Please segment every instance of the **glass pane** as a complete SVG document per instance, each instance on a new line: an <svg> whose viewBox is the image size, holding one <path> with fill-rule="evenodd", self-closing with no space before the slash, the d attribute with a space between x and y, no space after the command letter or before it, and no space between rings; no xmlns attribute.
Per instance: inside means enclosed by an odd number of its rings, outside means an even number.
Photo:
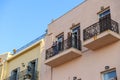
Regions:
<svg viewBox="0 0 120 80"><path fill-rule="evenodd" d="M63 35L62 35L58 37L58 42L62 42L63 40Z"/></svg>
<svg viewBox="0 0 120 80"><path fill-rule="evenodd" d="M58 37L58 44L57 48L58 46L58 51L62 51L63 49L63 40L64 36L62 35Z"/></svg>
<svg viewBox="0 0 120 80"><path fill-rule="evenodd" d="M117 71L110 71L112 72L108 72L104 74L104 80L110 80L112 78L116 78L117 77L116 72Z"/></svg>
<svg viewBox="0 0 120 80"><path fill-rule="evenodd" d="M80 27L79 26L77 27L72 29L72 47L77 48L79 48L79 44L78 40L81 39L79 38L80 36L79 32L80 34L79 29Z"/></svg>
<svg viewBox="0 0 120 80"><path fill-rule="evenodd" d="M104 12L99 15L100 17L100 18L105 16L109 14L110 14L110 10L108 10Z"/></svg>

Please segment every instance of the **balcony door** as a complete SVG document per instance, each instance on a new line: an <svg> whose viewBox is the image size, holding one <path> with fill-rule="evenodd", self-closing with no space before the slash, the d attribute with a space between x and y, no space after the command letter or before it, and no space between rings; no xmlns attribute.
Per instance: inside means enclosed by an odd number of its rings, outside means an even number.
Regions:
<svg viewBox="0 0 120 80"><path fill-rule="evenodd" d="M99 18L100 26L100 32L107 31L105 30L111 29L111 16L109 8L108 10L106 10L99 14Z"/></svg>
<svg viewBox="0 0 120 80"><path fill-rule="evenodd" d="M80 27L79 26L72 29L72 47L79 49L80 47Z"/></svg>
<svg viewBox="0 0 120 80"><path fill-rule="evenodd" d="M57 38L57 42L58 44L57 43L58 51L58 52L63 51L64 47L64 35L62 34L63 35L59 35Z"/></svg>

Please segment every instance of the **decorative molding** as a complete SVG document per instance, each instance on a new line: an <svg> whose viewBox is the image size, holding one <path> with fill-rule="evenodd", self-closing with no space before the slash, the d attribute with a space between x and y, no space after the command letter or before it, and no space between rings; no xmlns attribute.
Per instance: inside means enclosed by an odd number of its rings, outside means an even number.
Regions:
<svg viewBox="0 0 120 80"><path fill-rule="evenodd" d="M103 7L105 6L101 6L100 11L96 13L98 14L98 15L104 12L105 11L110 9L110 6L109 6L105 8Z"/></svg>

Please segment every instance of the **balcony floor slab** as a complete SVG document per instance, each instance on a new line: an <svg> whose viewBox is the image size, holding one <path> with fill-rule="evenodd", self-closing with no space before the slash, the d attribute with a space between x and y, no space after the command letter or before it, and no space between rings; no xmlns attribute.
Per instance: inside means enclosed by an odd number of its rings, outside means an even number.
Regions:
<svg viewBox="0 0 120 80"><path fill-rule="evenodd" d="M108 30L92 38L85 41L84 41L83 45L88 48L94 50L98 49L99 48L103 47L107 45L117 41L120 40L120 35L119 34L114 32L110 30Z"/></svg>
<svg viewBox="0 0 120 80"><path fill-rule="evenodd" d="M61 52L58 54L46 60L45 63L46 64L52 67L54 67L62 64L74 59L80 56L81 56L81 51L77 49L73 48L71 48L66 50L62 52Z"/></svg>

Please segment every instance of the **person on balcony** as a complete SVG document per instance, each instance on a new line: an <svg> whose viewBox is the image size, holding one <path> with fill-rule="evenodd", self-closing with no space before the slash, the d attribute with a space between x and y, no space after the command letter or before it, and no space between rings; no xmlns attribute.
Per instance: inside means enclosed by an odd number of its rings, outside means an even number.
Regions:
<svg viewBox="0 0 120 80"><path fill-rule="evenodd" d="M54 41L52 46L53 50L53 55L56 55L58 53L57 42L56 40L55 43Z"/></svg>

